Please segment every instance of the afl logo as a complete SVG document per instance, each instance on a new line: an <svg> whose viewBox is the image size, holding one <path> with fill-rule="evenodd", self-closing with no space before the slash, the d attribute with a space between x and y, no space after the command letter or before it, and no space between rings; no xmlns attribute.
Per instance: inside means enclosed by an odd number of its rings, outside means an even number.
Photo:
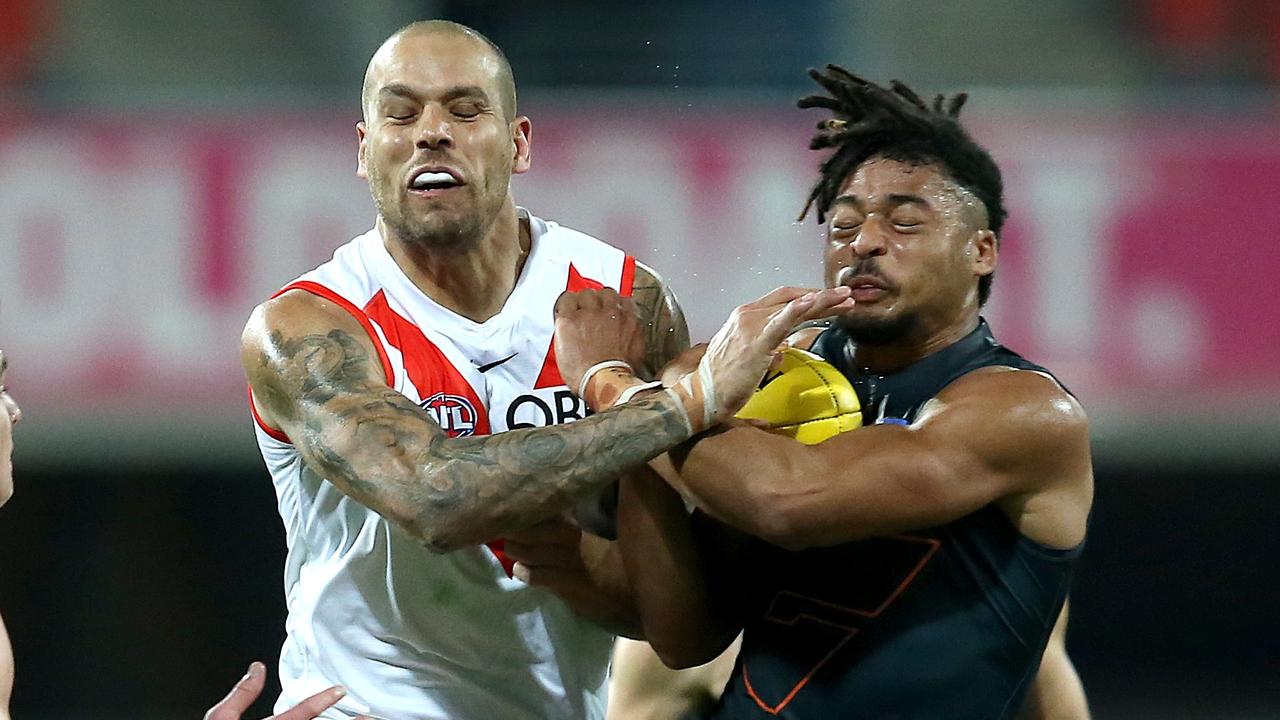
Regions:
<svg viewBox="0 0 1280 720"><path fill-rule="evenodd" d="M418 404L445 430L449 437L463 437L472 435L475 431L477 415L475 408L465 397L439 392L425 399Z"/></svg>

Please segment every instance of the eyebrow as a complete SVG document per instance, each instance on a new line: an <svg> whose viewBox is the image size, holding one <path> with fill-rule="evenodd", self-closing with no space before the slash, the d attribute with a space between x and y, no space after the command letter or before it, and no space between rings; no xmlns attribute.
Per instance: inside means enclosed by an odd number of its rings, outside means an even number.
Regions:
<svg viewBox="0 0 1280 720"><path fill-rule="evenodd" d="M447 102L462 97L477 97L489 102L488 94L482 87L474 85L464 85L450 88L441 97L442 102ZM380 88L379 97L392 96L404 98L416 101L419 100L419 94L409 85L402 83L391 83Z"/></svg>
<svg viewBox="0 0 1280 720"><path fill-rule="evenodd" d="M931 203L924 197L911 194L893 193L886 196L886 200L890 205L913 204L917 204L927 208L932 208ZM844 194L835 198L832 202L832 206L848 205L858 209L863 203L862 198L853 194Z"/></svg>

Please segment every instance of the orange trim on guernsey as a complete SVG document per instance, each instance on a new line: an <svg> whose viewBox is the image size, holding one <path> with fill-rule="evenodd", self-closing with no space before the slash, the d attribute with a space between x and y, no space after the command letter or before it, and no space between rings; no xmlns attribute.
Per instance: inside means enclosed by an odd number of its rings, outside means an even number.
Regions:
<svg viewBox="0 0 1280 720"><path fill-rule="evenodd" d="M914 581L940 547L942 542L933 538L904 535L890 536L898 540L923 543L929 546L928 551L915 567L889 596L875 610L865 611L845 607L805 596L800 596L816 604L847 611L857 615L873 618L879 617ZM857 629L839 625L834 625L812 616L805 616L815 621L850 631L848 635L840 640L793 688L776 706L770 706L759 697L750 681L746 662L742 662L742 674L745 687L749 695L761 709L772 715L778 715L805 686L816 672L857 633Z"/></svg>
<svg viewBox="0 0 1280 720"><path fill-rule="evenodd" d="M750 681L746 665L744 662L742 668L744 684L749 695L761 709L772 715L778 715L807 684L816 672L858 632L855 628L850 630L849 634L844 638L825 656L794 686L790 693L786 696L775 706L769 706L758 696Z"/></svg>

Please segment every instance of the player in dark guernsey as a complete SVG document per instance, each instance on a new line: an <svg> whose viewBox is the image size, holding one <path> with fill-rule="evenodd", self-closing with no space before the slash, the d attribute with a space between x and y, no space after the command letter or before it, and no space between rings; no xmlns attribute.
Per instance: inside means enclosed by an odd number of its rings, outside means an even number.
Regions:
<svg viewBox="0 0 1280 720"><path fill-rule="evenodd" d="M1051 709L1075 718L1087 715L1078 681L1062 653L1049 653L1044 675L1036 681L1042 655L1064 606L1074 566L1083 547L1093 491L1087 420L1077 400L1044 368L1001 346L980 316L998 260L998 233L1005 216L999 169L957 122L964 95L927 103L899 82L886 89L830 66L811 75L830 93L799 102L833 112L812 142L813 149L834 149L808 202L827 229L824 262L827 285L851 287L855 304L822 332L796 336L847 375L858 390L867 426L810 447L743 423L703 435L670 456L670 465L623 480L619 513L620 546L648 639L668 666L687 667L708 661L743 630L742 654L713 718L1014 718L1036 686L1029 717ZM673 362L672 372L689 366L696 353ZM699 507L691 519L677 490Z"/></svg>

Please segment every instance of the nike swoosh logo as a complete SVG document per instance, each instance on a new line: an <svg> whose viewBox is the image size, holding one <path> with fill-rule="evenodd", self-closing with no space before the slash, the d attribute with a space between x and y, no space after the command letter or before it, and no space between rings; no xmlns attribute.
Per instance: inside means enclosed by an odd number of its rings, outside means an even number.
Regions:
<svg viewBox="0 0 1280 720"><path fill-rule="evenodd" d="M483 365L477 366L477 370L481 373L484 373L498 366L499 366L515 357L519 353L517 352L505 358Z"/></svg>

